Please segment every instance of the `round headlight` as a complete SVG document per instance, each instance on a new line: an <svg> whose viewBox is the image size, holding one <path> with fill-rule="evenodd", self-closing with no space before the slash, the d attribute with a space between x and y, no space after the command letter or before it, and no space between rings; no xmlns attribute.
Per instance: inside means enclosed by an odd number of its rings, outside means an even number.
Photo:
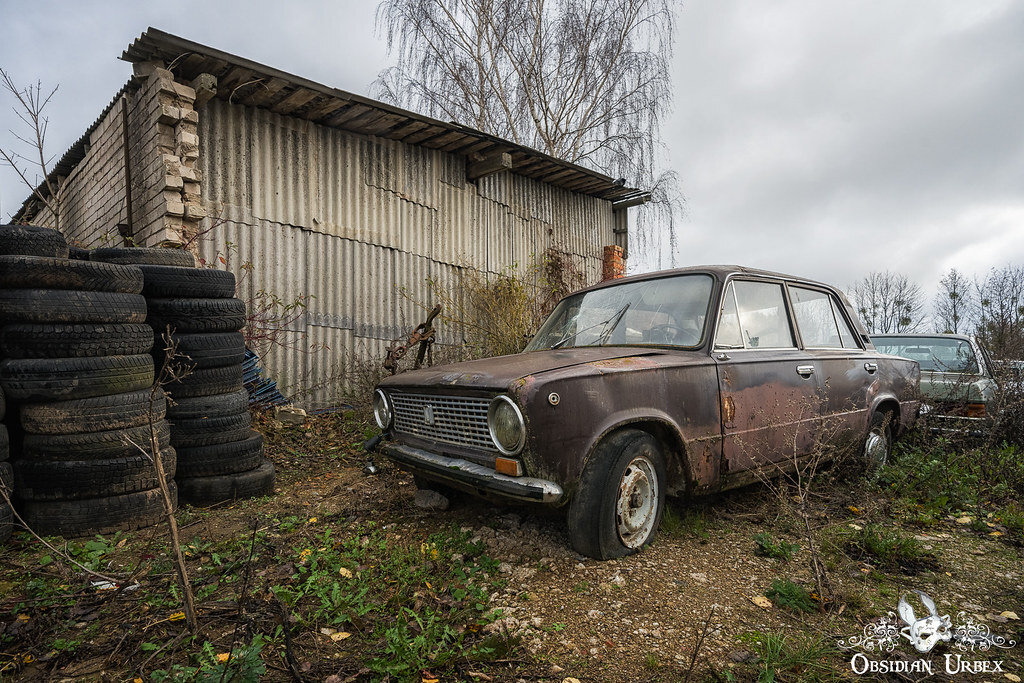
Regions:
<svg viewBox="0 0 1024 683"><path fill-rule="evenodd" d="M393 416L390 402L387 396L380 388L375 390L373 398L373 412L375 420L382 430L387 430L391 425Z"/></svg>
<svg viewBox="0 0 1024 683"><path fill-rule="evenodd" d="M502 395L495 398L491 403L488 410L488 425L491 438L500 452L506 455L511 455L517 453L525 443L526 430L522 414L513 400L507 396Z"/></svg>

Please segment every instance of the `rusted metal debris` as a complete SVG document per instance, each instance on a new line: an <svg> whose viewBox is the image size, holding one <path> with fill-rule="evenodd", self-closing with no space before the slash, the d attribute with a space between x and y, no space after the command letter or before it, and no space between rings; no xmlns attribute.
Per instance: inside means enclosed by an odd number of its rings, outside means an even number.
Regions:
<svg viewBox="0 0 1024 683"><path fill-rule="evenodd" d="M383 365L392 375L396 375L398 361L406 354L411 347L418 344L419 348L414 366L414 370L420 368L428 351L435 341L435 332L432 326L433 321L441 312L442 308L439 303L430 312L425 322L417 326L410 335L405 344L398 344L397 341L389 348Z"/></svg>

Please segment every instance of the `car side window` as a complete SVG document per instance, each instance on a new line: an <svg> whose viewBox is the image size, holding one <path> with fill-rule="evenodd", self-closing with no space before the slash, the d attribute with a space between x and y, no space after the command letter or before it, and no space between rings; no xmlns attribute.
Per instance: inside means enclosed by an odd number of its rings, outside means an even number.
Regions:
<svg viewBox="0 0 1024 683"><path fill-rule="evenodd" d="M853 349L860 349L861 347L857 340L857 336L854 333L842 312L843 308L835 298L831 298L833 312L838 325L841 340L844 348Z"/></svg>
<svg viewBox="0 0 1024 683"><path fill-rule="evenodd" d="M782 285L771 283L738 280L731 283L726 292L723 302L716 345L725 348L794 348L795 344L788 317Z"/></svg>
<svg viewBox="0 0 1024 683"><path fill-rule="evenodd" d="M791 286L790 291L796 321L805 348L859 348L846 320L842 315L835 298L826 292L799 287Z"/></svg>

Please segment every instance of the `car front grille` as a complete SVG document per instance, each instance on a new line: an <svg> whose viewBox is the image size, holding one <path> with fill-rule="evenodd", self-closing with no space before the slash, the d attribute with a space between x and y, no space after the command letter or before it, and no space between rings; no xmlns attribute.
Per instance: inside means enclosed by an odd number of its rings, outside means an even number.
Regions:
<svg viewBox="0 0 1024 683"><path fill-rule="evenodd" d="M485 398L399 393L390 394L394 411L394 429L398 432L455 445L491 452L498 452L489 434L487 418L490 400Z"/></svg>

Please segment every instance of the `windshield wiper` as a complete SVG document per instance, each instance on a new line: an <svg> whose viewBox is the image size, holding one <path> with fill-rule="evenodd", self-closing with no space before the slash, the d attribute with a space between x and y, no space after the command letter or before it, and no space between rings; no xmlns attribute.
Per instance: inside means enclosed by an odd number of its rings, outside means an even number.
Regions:
<svg viewBox="0 0 1024 683"><path fill-rule="evenodd" d="M557 349L564 345L568 340L585 332L600 326L605 326L609 328L602 331L601 335L596 339L599 343L609 336L621 320L622 317L631 304L627 302L612 316L608 319L594 324L573 333L568 333L550 347L553 350ZM600 344L590 344L594 346Z"/></svg>

